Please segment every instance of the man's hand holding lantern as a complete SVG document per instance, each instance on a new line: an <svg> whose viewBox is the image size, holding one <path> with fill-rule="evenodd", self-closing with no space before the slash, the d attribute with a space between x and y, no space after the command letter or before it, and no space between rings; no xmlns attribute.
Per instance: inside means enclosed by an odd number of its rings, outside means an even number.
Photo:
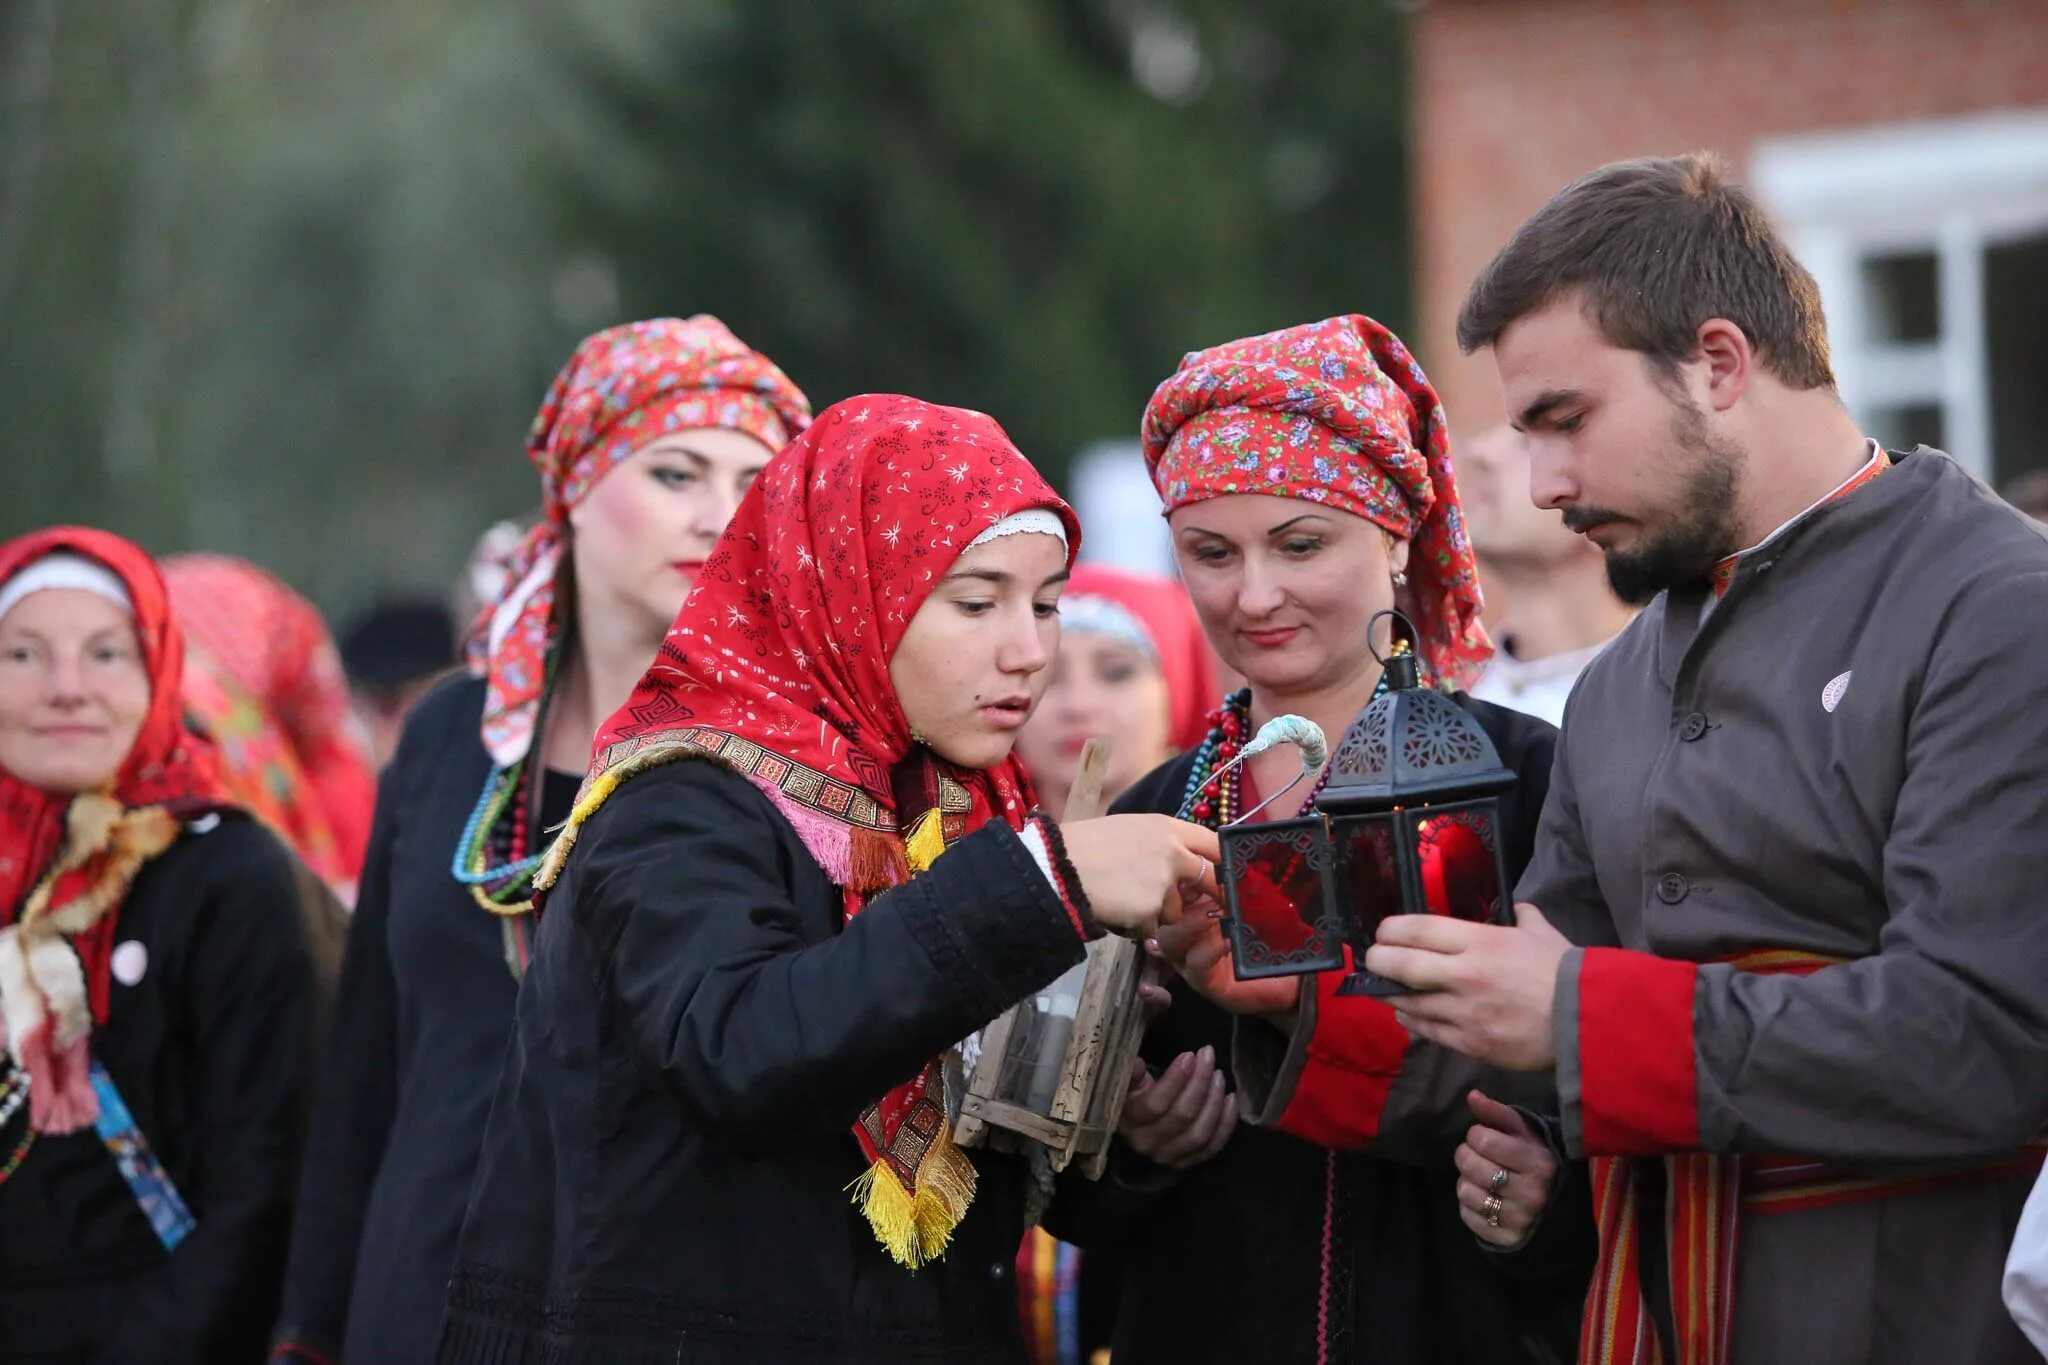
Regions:
<svg viewBox="0 0 2048 1365"><path fill-rule="evenodd" d="M1449 1049L1507 1069L1537 1071L1556 1065L1550 1020L1559 965L1571 945L1532 904L1517 904L1514 926L1482 924L1434 915L1390 915L1380 925L1364 965L1375 973L1413 988L1416 993L1396 999L1397 1018L1411 1032Z"/></svg>

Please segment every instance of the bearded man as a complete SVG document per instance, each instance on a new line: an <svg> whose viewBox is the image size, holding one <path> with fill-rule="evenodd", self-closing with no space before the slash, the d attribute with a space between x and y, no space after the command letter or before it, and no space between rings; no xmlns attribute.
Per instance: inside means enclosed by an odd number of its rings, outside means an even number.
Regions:
<svg viewBox="0 0 2048 1365"><path fill-rule="evenodd" d="M1419 915L1385 920L1366 965L1421 991L1398 1002L1403 1024L1435 1043L1487 1062L1555 1074L1568 1152L1591 1157L1603 1252L1585 1322L1581 1360L1896 1365L2038 1361L1999 1303L2000 1263L2042 1152L2035 1142L2048 1115L2048 706L2048 540L1941 451L1887 452L1861 434L1835 392L1818 292L1754 202L1704 156L1607 165L1561 191L1523 226L1475 283L1458 322L1461 348L1491 348L1513 424L1527 435L1532 497L1601 549L1614 592L1646 609L1588 668L1572 695L1516 926L1484 926ZM1347 1038L1327 1024L1301 1047L1311 1065L1341 1065Z"/></svg>

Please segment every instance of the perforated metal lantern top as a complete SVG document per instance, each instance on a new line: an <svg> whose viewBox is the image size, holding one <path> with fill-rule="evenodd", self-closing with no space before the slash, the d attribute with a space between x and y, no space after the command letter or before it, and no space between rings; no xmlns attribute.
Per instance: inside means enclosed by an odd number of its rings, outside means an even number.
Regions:
<svg viewBox="0 0 2048 1365"><path fill-rule="evenodd" d="M1516 784L1516 774L1502 766L1494 744L1472 716L1442 692L1421 686L1412 656L1394 655L1382 661L1389 674L1389 689L1373 701L1345 733L1333 757L1331 776L1315 805L1326 816L1343 816L1495 794Z"/></svg>

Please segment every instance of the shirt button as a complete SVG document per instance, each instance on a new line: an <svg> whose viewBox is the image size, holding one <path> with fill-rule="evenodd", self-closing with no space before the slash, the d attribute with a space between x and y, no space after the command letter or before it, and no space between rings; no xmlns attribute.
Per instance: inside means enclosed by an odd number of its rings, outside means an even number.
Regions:
<svg viewBox="0 0 2048 1365"><path fill-rule="evenodd" d="M1665 873L1657 883L1656 892L1660 900L1667 904L1676 904L1684 899L1689 891L1689 884L1683 875L1675 873Z"/></svg>
<svg viewBox="0 0 2048 1365"><path fill-rule="evenodd" d="M1707 718L1702 712L1694 711L1683 719L1680 729L1680 738L1686 742L1696 741L1705 734L1709 727Z"/></svg>
<svg viewBox="0 0 2048 1365"><path fill-rule="evenodd" d="M991 1280L1000 1283L1006 1280L1010 1275L1011 1267L1004 1263L998 1262L991 1264L988 1268L988 1275Z"/></svg>

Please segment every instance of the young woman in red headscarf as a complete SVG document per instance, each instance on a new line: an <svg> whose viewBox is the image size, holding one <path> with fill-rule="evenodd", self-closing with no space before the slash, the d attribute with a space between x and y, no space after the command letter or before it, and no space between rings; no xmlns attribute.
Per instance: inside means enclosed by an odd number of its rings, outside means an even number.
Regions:
<svg viewBox="0 0 2048 1365"><path fill-rule="evenodd" d="M592 775L542 879L555 875L462 1238L441 1362L876 1364L1021 1361L1011 1265L1024 1224L1026 1172L1022 1158L955 1146L950 1131L964 1052L986 1022L1078 962L1097 925L1135 931L1178 907L1181 885L1212 885L1213 835L1161 816L1106 818L1060 827L1040 813L1011 745L1042 692L1058 635L1058 601L1078 534L1071 513L986 415L876 394L836 404L769 466L740 510L640 688L600 736Z"/></svg>
<svg viewBox="0 0 2048 1365"><path fill-rule="evenodd" d="M184 652L158 569L138 547L102 531L56 527L0 545L0 1020L0 1359L15 1365L232 1365L261 1359L275 1301L300 1132L312 999L291 857L275 837L233 807L207 745L185 729L180 691Z"/></svg>
<svg viewBox="0 0 2048 1365"><path fill-rule="evenodd" d="M185 696L188 712L218 747L224 779L240 804L287 840L306 864L346 904L352 903L368 839L376 788L367 752L356 731L339 653L323 619L313 605L256 564L222 555L190 554L166 558L162 571L187 641Z"/></svg>
<svg viewBox="0 0 2048 1365"><path fill-rule="evenodd" d="M741 495L774 452L809 423L807 400L777 368L711 317L651 320L609 329L584 341L553 383L527 443L543 492L543 517L515 554L504 596L486 610L469 644L470 676L447 680L415 706L381 788L311 1135L278 1337L279 1359L413 1362L430 1358L456 1241L535 925L530 889L549 830L567 818L597 724L631 693Z"/></svg>
<svg viewBox="0 0 2048 1365"><path fill-rule="evenodd" d="M1171 1007L1149 1028L1144 1055L1162 1071L1150 1095L1132 1095L1126 1113L1187 1102L1171 1059L1208 1048L1237 1090L1242 1121L1215 1159L1191 1163L1186 1141L1159 1142L1127 1123L1122 1186L1155 1189L1150 1209L1121 1228L1127 1279L1116 1345L1118 1365L1202 1359L1268 1359L1379 1365L1455 1362L1491 1365L1571 1350L1592 1251L1583 1188L1553 1206L1558 1164L1532 1119L1498 1100L1545 1106L1548 1097L1505 1075L1481 1075L1408 1038L1385 1001L1334 996L1341 973L1237 983L1218 921L1197 915L1159 938L1178 970ZM1456 689L1488 656L1472 552L1464 536L1443 413L1421 370L1398 339L1372 319L1349 315L1195 352L1155 392L1143 417L1142 446L1164 506L1182 579L1217 654L1249 683L1212 713L1204 740L1127 791L1117 810L1181 811L1214 828L1238 818L1300 772L1300 755L1281 745L1218 777L1239 747L1273 716L1298 713L1322 726L1332 748L1384 684L1367 632L1373 614L1398 606L1412 623L1425 681ZM1509 876L1527 863L1556 737L1548 724L1454 693L1520 780L1504 801ZM1267 820L1313 812L1313 792L1268 806ZM1485 1163L1466 1208L1461 1162ZM1504 1257L1540 1225L1542 1245ZM1360 1130L1378 1135L1364 1151L1348 1150ZM1458 1153L1469 1126L1478 1155Z"/></svg>

